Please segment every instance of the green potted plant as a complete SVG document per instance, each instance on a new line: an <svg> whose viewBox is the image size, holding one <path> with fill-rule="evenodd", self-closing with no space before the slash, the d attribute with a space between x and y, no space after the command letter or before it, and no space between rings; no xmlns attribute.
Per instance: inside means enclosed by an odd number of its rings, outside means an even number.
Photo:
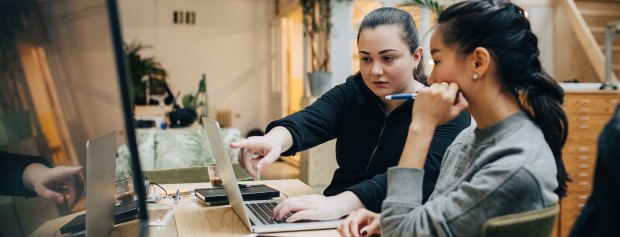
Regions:
<svg viewBox="0 0 620 237"><path fill-rule="evenodd" d="M331 20L331 0L300 0L303 14L303 23L305 27L304 34L308 39L311 58L311 71L308 75L311 92L312 96L320 96L331 88L330 55L330 44L329 40L331 33L331 29L332 25ZM336 0L339 2L349 2L352 0Z"/></svg>
<svg viewBox="0 0 620 237"><path fill-rule="evenodd" d="M150 48L152 46L144 45L135 41L129 44L125 44L126 55L131 75L131 80L133 87L133 97L135 105L145 105L149 103L149 95L154 94L161 95L167 93L167 86L165 80L168 74L165 69L163 69L160 62L154 57L141 57L139 52L144 49Z"/></svg>

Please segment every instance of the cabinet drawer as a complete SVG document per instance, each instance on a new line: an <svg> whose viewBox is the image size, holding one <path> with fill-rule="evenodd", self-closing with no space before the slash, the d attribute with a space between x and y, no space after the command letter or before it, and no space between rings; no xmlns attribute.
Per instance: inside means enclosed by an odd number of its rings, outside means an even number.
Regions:
<svg viewBox="0 0 620 237"><path fill-rule="evenodd" d="M620 95L566 95L565 97L564 106L576 106L594 104L600 104L604 105L613 106L617 105L620 101Z"/></svg>
<svg viewBox="0 0 620 237"><path fill-rule="evenodd" d="M582 155L596 155L597 149L597 144L593 142L576 143L571 141L569 144L568 140L563 149L563 153L566 154L571 153L569 154Z"/></svg>
<svg viewBox="0 0 620 237"><path fill-rule="evenodd" d="M606 125L611 119L613 115L614 114L602 115L580 115L574 114L576 115L567 115L567 117L569 124L592 125Z"/></svg>
<svg viewBox="0 0 620 237"><path fill-rule="evenodd" d="M588 192L592 190L593 173L582 172L574 173L569 172L569 175L571 175L572 182L568 182L567 184L568 188L568 191L580 191L578 192L584 191Z"/></svg>
<svg viewBox="0 0 620 237"><path fill-rule="evenodd" d="M575 212L581 212L581 211L585 205L590 195L589 194L591 193L585 192L569 192L567 196L562 199L561 208L562 213Z"/></svg>
<svg viewBox="0 0 620 237"><path fill-rule="evenodd" d="M568 173L572 175L575 175L581 173L593 173L594 171L595 164L593 164L589 161L587 162L580 162L576 163L570 162L565 162L565 168ZM580 177L588 177L584 175L583 175Z"/></svg>
<svg viewBox="0 0 620 237"><path fill-rule="evenodd" d="M595 155L587 154L567 153L563 153L563 159L565 166L571 165L574 164L588 164L594 167L596 163L596 157Z"/></svg>
<svg viewBox="0 0 620 237"><path fill-rule="evenodd" d="M574 123L569 123L569 136L574 135L580 135L589 136L595 139L596 140L602 131L605 125L606 124L590 124L582 122L576 122Z"/></svg>
<svg viewBox="0 0 620 237"><path fill-rule="evenodd" d="M589 143L582 144L573 140L570 142L567 140L566 144L562 150L563 155L564 154L585 155L596 155L596 143L592 142L587 142ZM570 133L567 137L571 137Z"/></svg>
<svg viewBox="0 0 620 237"><path fill-rule="evenodd" d="M613 112L618 103L618 99L601 99L597 98L593 99L581 98L577 99L571 98L567 98L564 105L566 113L573 115L598 114L607 114Z"/></svg>

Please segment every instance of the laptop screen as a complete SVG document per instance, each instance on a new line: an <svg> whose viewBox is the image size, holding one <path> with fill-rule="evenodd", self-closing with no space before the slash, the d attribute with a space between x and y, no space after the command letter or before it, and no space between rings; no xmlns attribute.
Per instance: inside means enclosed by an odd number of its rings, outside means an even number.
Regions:
<svg viewBox="0 0 620 237"><path fill-rule="evenodd" d="M116 147L127 143L133 160L138 160L129 93L129 89L117 9L115 0L64 0L60 1L38 0L2 0L0 4L0 70L0 150L15 154L44 157L52 166L86 166L86 141L116 129ZM65 204L55 204L39 197L26 199L18 196L0 196L0 218L11 221L0 224L1 236L29 236L47 221L84 210L85 204L79 201L72 210ZM141 180L140 163L129 162L129 168L133 173L135 190L144 190ZM144 211L145 206L141 192L136 191ZM146 212L141 212L142 221L147 224Z"/></svg>

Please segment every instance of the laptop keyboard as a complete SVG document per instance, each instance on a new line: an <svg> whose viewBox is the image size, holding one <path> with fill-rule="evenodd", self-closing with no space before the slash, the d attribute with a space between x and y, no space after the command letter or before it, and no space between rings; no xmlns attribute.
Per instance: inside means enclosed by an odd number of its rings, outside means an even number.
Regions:
<svg viewBox="0 0 620 237"><path fill-rule="evenodd" d="M275 224L284 224L288 218L294 214L294 212L291 212L287 214L283 217L281 221L279 221L271 220L271 216L273 212L273 209L279 204L276 202L266 202L262 203L257 203L245 204L248 208L262 223L266 225Z"/></svg>

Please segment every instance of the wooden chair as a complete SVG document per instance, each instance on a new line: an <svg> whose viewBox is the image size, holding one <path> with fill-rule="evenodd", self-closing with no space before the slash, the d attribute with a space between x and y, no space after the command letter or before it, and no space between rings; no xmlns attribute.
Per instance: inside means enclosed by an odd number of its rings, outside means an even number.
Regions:
<svg viewBox="0 0 620 237"><path fill-rule="evenodd" d="M552 205L553 206L540 210L502 216L492 218L485 222L481 235L483 237L496 237L494 236L511 237L513 236L518 237L546 237L551 236L559 213L559 204Z"/></svg>

